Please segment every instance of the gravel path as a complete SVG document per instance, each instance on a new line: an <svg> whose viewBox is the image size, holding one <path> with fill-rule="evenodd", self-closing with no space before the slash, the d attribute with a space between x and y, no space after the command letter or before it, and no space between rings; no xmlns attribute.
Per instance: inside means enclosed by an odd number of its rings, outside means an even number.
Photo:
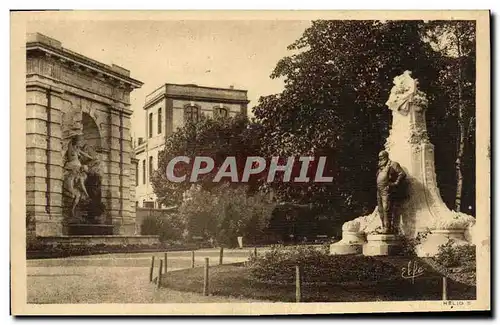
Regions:
<svg viewBox="0 0 500 325"><path fill-rule="evenodd" d="M27 295L28 303L52 304L63 303L157 303L244 302L251 302L253 300L211 296L207 297L193 293L180 292L164 288L156 289L154 284L149 283L149 267L152 255L143 255L137 256L133 254L115 256L110 254L106 256L92 257L86 257L44 260L28 260ZM169 270L181 269L190 267L190 252L169 255ZM224 258L224 262L238 262L246 260L246 253L234 254ZM204 254L199 253L196 260L196 265L202 265ZM211 264L218 263L218 259L211 257ZM156 264L154 273L156 277L158 270ZM209 255L215 252L204 252ZM157 254L158 258L163 255Z"/></svg>

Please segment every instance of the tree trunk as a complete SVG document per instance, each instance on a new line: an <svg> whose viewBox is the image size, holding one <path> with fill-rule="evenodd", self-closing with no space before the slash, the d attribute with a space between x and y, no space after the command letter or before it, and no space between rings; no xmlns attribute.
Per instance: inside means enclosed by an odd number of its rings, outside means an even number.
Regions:
<svg viewBox="0 0 500 325"><path fill-rule="evenodd" d="M457 90L458 94L458 118L459 138L457 154L457 158L455 163L457 182L456 194L455 203L455 209L458 213L461 209L461 205L463 185L462 160L463 161L465 142L465 136L464 105L462 97L462 73L461 62L459 62L458 67ZM457 39L457 48L458 60L461 61L462 55L460 39L459 25L457 25L455 30Z"/></svg>
<svg viewBox="0 0 500 325"><path fill-rule="evenodd" d="M465 138L464 134L465 132L463 122L459 119L459 140L457 156L456 163L455 161L456 167L456 171L457 183L455 203L455 208L458 213L461 209L461 204L462 196L463 182L462 165L462 161L464 153ZM459 115L463 115L461 107Z"/></svg>

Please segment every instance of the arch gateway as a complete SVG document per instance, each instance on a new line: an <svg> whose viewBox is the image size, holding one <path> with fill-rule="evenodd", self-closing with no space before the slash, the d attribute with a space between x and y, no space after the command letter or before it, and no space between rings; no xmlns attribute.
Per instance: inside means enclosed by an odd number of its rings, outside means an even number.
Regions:
<svg viewBox="0 0 500 325"><path fill-rule="evenodd" d="M116 65L106 65L64 48L59 41L37 33L27 36L26 52L26 209L28 242L34 239L49 241L53 240L74 242L77 238L88 238L93 237L93 241L109 241L110 236L126 238L128 243L144 243L152 239L137 235L134 198L135 172L130 131L131 121L130 92L142 86L141 82L130 77L130 71Z"/></svg>

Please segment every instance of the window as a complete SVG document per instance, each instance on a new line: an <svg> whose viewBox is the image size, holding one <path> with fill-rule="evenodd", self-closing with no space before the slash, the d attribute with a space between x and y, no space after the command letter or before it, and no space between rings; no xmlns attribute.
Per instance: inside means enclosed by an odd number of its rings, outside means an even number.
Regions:
<svg viewBox="0 0 500 325"><path fill-rule="evenodd" d="M149 178L151 178L153 171L153 158L151 155L149 158Z"/></svg>
<svg viewBox="0 0 500 325"><path fill-rule="evenodd" d="M143 207L145 208L149 208L153 209L154 207L154 201L143 201Z"/></svg>
<svg viewBox="0 0 500 325"><path fill-rule="evenodd" d="M149 133L149 138L151 138L153 134L153 114L151 113L149 113L149 131L148 129Z"/></svg>
<svg viewBox="0 0 500 325"><path fill-rule="evenodd" d="M136 186L140 185L139 184L139 163L136 163L135 166L135 178Z"/></svg>
<svg viewBox="0 0 500 325"><path fill-rule="evenodd" d="M146 184L146 162L144 159L142 162L142 176L143 184Z"/></svg>
<svg viewBox="0 0 500 325"><path fill-rule="evenodd" d="M158 110L158 115L157 119L158 117L157 124L157 133L160 134L162 133L162 110L161 106Z"/></svg>
<svg viewBox="0 0 500 325"><path fill-rule="evenodd" d="M185 121L188 122L195 123L199 121L200 110L199 107L192 105L185 107Z"/></svg>
<svg viewBox="0 0 500 325"><path fill-rule="evenodd" d="M216 106L218 107L214 107L213 112L214 110L214 117L224 117L222 118L228 117L228 109L224 107L220 106Z"/></svg>

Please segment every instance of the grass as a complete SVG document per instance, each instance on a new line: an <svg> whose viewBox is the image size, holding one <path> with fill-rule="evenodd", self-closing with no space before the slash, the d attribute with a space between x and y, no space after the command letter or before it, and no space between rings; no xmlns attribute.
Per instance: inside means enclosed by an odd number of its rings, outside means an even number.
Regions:
<svg viewBox="0 0 500 325"><path fill-rule="evenodd" d="M405 301L428 300L441 300L442 294L442 276L427 265L422 260L418 260L419 264L425 267L424 274L412 280L388 274L388 279L376 282L315 283L303 283L302 288L302 302L351 302L374 301ZM209 288L210 294L218 296L232 297L281 302L295 302L295 283L281 284L273 284L256 281L252 277L249 268L241 264L230 264L211 267L209 273ZM204 272L203 268L194 268L192 269L173 271L163 275L162 286L179 291L202 293ZM448 300L474 300L476 296L476 286L470 286L448 279ZM407 266L408 258L400 257L377 257L389 266L400 268ZM331 270L331 272L342 272L342 270Z"/></svg>

